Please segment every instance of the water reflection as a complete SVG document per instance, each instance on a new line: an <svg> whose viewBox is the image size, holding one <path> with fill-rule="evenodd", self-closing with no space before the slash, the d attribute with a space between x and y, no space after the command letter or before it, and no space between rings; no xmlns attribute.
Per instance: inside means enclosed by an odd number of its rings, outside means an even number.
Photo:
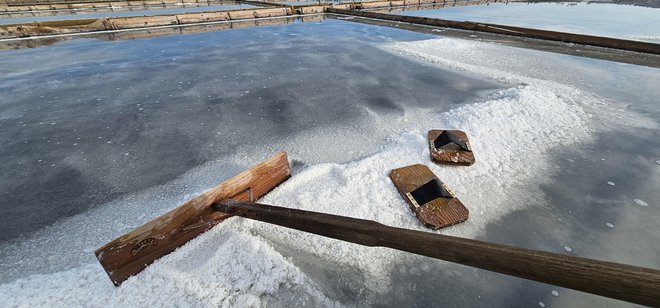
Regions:
<svg viewBox="0 0 660 308"><path fill-rule="evenodd" d="M383 42L432 38L430 35L383 27L327 19L321 23L296 23L285 26L264 27L118 41L79 39L39 48L2 52L0 91L4 94L0 104L1 171L6 180L1 182L0 210L8 222L1 225L0 240L5 240L110 200L118 195L134 192L166 182L195 166L247 147L276 149L281 139L313 128L340 127L336 129L361 130L375 142L389 134L375 127L361 126L359 119L375 115L401 114L403 106L426 107L435 110L444 110L483 90L496 87L493 83L442 71L414 62L404 61L373 46ZM307 152L309 161L347 159L355 154L338 144L326 149L318 148L324 154L320 159L317 152ZM185 28L172 28L163 30L175 32ZM368 141L362 150L368 151Z"/></svg>

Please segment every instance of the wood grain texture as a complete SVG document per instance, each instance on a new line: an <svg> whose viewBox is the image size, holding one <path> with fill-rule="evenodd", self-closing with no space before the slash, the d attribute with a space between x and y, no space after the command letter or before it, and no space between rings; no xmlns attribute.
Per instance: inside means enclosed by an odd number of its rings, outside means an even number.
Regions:
<svg viewBox="0 0 660 308"><path fill-rule="evenodd" d="M214 211L211 206L215 202L229 198L245 201L252 201L262 196L290 177L290 170L287 156L285 152L281 152L272 157L194 198L165 214L112 241L95 251L97 258L115 285L119 285L129 277L138 273L155 260L169 253L232 215Z"/></svg>
<svg viewBox="0 0 660 308"><path fill-rule="evenodd" d="M423 204L416 205L407 194L430 181L437 178L435 174L427 167L420 164L410 166L394 169L390 173L390 178L401 195L424 226L434 229L438 229L448 227L466 221L469 215L468 209L456 198L438 198Z"/></svg>
<svg viewBox="0 0 660 308"><path fill-rule="evenodd" d="M660 308L660 271L653 269L539 251L431 233L391 227L372 221L260 204L252 204L226 199L217 206L227 213L350 242L363 245L386 247L487 270L621 300Z"/></svg>
<svg viewBox="0 0 660 308"><path fill-rule="evenodd" d="M437 137L445 131L443 130L430 130L428 133L428 137L430 156L433 161L443 164L458 165L468 166L474 164L475 160L474 153L470 151L465 151L459 146L453 143L448 144L436 149L434 145L434 142ZM452 133L457 137L463 140L471 149L470 144L467 134L465 132L458 130L447 130Z"/></svg>

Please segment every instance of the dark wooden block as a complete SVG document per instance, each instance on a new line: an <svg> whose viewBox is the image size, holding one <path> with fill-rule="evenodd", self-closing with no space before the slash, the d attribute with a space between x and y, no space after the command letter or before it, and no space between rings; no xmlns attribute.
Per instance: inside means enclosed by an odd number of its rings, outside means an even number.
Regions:
<svg viewBox="0 0 660 308"><path fill-rule="evenodd" d="M443 130L431 130L428 132L428 136L430 155L431 159L436 162L441 164L462 165L468 166L474 164L475 160L473 152L462 149L459 145L451 143L445 145L437 149L434 144L435 139L445 131ZM468 146L471 149L470 143L466 133L459 130L447 130L464 141Z"/></svg>
<svg viewBox="0 0 660 308"><path fill-rule="evenodd" d="M469 210L456 198L446 198L440 197L423 204L418 204L410 193L423 185L434 179L438 179L434 173L427 167L423 165L418 164L392 170L389 176L399 192L409 205L411 209L422 223L426 226L433 229L438 229L448 227L468 220ZM453 194L445 185L445 189Z"/></svg>

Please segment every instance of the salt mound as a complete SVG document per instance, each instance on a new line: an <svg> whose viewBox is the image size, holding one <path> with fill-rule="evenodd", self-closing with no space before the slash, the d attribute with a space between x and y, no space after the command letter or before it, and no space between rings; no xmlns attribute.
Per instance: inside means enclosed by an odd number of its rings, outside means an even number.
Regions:
<svg viewBox="0 0 660 308"><path fill-rule="evenodd" d="M490 222L514 210L524 207L529 200L522 199L518 202L506 202L516 197L521 190L518 186L533 181L543 180L551 169L548 152L559 144L570 146L589 136L583 111L577 106L561 99L541 86L525 85L498 92L487 101L458 108L440 115L438 122L444 128L465 130L471 139L477 162L471 167L451 167L435 165L429 162L426 137L423 132L411 132L398 136L379 153L359 161L347 164L326 164L313 166L298 174L264 198L263 202L271 204L373 220L388 225L428 231L420 225L389 179L388 174L391 169L418 163L428 165L457 195L470 210L469 221L440 232L468 237L474 236ZM375 291L386 291L388 284L387 277L392 264L403 255L392 251L368 248L261 224L245 223L253 226L253 232L297 250L310 252L322 258L353 268L360 268L367 276L368 287Z"/></svg>

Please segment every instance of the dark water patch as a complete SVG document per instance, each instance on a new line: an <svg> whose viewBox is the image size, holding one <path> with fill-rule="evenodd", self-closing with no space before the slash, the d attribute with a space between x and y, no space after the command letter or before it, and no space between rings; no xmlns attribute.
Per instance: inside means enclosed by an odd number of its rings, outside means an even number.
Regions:
<svg viewBox="0 0 660 308"><path fill-rule="evenodd" d="M244 148L276 149L282 140L311 129L351 126L370 114L363 112L369 110L377 115L401 114L403 107L421 107L444 111L472 96L501 85L418 64L380 50L375 45L397 40L415 40L432 37L424 34L329 19L321 23L297 23L287 26L266 27L121 41L75 40L41 48L1 52L4 60L0 65L0 90L4 93L0 105L0 171L3 175L0 190L12 194L13 198L0 200L0 209L8 209L20 204L34 204L44 201L51 191L62 191L51 207L33 207L34 214L29 222L7 211L6 231L1 240L7 240L112 200L118 196L134 193L169 181L206 162L219 160ZM78 171L81 176L43 182L41 173L65 167ZM376 132L362 131L368 137ZM335 147L342 145L320 144Z"/></svg>

